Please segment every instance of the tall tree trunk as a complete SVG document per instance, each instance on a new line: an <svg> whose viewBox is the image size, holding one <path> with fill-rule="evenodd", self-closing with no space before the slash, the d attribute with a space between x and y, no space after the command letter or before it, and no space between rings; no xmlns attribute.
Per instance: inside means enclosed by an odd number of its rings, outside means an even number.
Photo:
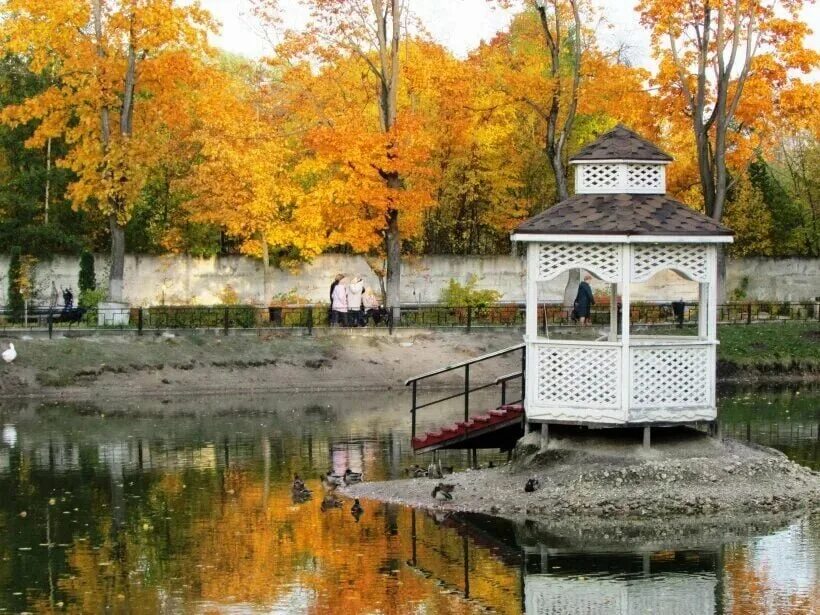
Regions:
<svg viewBox="0 0 820 615"><path fill-rule="evenodd" d="M263 272L263 305L269 305L272 298L270 294L269 281L270 260L269 247L264 235L261 237Z"/></svg>
<svg viewBox="0 0 820 615"><path fill-rule="evenodd" d="M50 136L47 141L46 156L46 170L44 214L44 222L47 226L49 222L50 196L51 170L52 143L52 139Z"/></svg>
<svg viewBox="0 0 820 615"><path fill-rule="evenodd" d="M388 213L387 228L385 237L387 261L386 286L386 306L391 311L395 322L400 319L400 311L401 301L400 297L401 281L401 242L398 223L399 213L396 209L390 209Z"/></svg>
<svg viewBox="0 0 820 615"><path fill-rule="evenodd" d="M124 274L125 240L125 230L118 220L116 214L109 215L109 223L111 238L111 263L109 281L109 300L115 302L121 302L123 298Z"/></svg>

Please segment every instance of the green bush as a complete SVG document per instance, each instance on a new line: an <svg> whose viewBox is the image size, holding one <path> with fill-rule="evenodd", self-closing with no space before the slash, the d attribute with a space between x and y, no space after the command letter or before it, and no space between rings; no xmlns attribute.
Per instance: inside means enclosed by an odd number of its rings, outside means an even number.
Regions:
<svg viewBox="0 0 820 615"><path fill-rule="evenodd" d="M107 295L106 289L101 288L99 289L89 289L81 290L80 293L78 303L79 306L87 309L96 308L98 304L106 299Z"/></svg>
<svg viewBox="0 0 820 615"><path fill-rule="evenodd" d="M463 285L451 278L447 287L441 291L440 301L449 307L472 307L483 308L497 302L501 297L501 293L495 290L487 289L480 290L476 288L478 282L478 278L475 274L471 274L468 278L467 283Z"/></svg>
<svg viewBox="0 0 820 615"><path fill-rule="evenodd" d="M8 273L8 291L7 295L8 307L11 313L12 318L21 318L24 311L24 298L19 284L22 265L22 252L20 246L14 246L11 249Z"/></svg>
<svg viewBox="0 0 820 615"><path fill-rule="evenodd" d="M146 310L147 315L144 326L151 328L171 328L189 329L198 328L220 328L224 327L225 310L228 309L228 327L233 328L252 328L256 326L257 315L259 311L256 307L247 305L236 305L232 306L195 307L183 306L164 306L152 307Z"/></svg>
<svg viewBox="0 0 820 615"><path fill-rule="evenodd" d="M95 272L95 268L93 255L87 251L83 251L80 256L78 286L81 298L80 305L82 305L82 296L84 292L96 290L97 286ZM99 303L99 300L93 304Z"/></svg>

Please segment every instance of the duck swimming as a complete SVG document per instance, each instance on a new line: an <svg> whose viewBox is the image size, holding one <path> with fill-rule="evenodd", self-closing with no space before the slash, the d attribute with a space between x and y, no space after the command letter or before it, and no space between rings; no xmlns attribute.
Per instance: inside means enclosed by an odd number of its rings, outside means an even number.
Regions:
<svg viewBox="0 0 820 615"><path fill-rule="evenodd" d="M537 478L532 478L527 481L523 490L528 493L532 493L540 488L540 482Z"/></svg>
<svg viewBox="0 0 820 615"><path fill-rule="evenodd" d="M294 503L302 503L310 499L312 495L311 491L307 488L302 480L298 475L294 475L294 479L292 485L292 499Z"/></svg>
<svg viewBox="0 0 820 615"><path fill-rule="evenodd" d="M362 507L358 498L356 498L351 508L351 514L355 519L358 522L364 511L363 507Z"/></svg>
<svg viewBox="0 0 820 615"><path fill-rule="evenodd" d="M331 493L331 494L325 496L322 501L320 507L323 513L327 510L337 508L341 508L343 504L341 500Z"/></svg>

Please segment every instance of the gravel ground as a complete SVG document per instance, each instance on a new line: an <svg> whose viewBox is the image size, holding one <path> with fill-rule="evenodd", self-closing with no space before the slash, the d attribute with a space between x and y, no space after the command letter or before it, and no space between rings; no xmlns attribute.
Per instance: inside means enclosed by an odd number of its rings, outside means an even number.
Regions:
<svg viewBox="0 0 820 615"><path fill-rule="evenodd" d="M611 537L645 534L669 537L695 532L721 533L745 527L753 530L782 522L783 518L820 511L820 474L794 463L776 450L727 439L719 441L694 431L682 430L658 430L651 451L643 451L634 435L614 432L597 435L571 430L552 440L546 451L538 451L538 433L531 434L518 443L513 462L499 468L463 471L446 477L444 482L455 484L454 499L443 503L430 497L437 480L425 478L359 484L345 491L352 497L388 501L436 510L484 513L514 519L531 519L564 534L592 531ZM540 490L525 494L524 485L530 477L540 480Z"/></svg>

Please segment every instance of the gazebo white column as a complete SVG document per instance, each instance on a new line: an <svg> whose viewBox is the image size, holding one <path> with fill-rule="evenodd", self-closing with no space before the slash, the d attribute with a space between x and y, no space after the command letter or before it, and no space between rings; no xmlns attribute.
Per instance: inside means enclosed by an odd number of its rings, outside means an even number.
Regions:
<svg viewBox="0 0 820 615"><path fill-rule="evenodd" d="M631 295L630 291L632 262L631 246L625 243L621 248L621 303L622 307L621 322L621 367L620 371L621 381L621 407L624 417L624 421L628 421L631 395L630 368L630 327Z"/></svg>

